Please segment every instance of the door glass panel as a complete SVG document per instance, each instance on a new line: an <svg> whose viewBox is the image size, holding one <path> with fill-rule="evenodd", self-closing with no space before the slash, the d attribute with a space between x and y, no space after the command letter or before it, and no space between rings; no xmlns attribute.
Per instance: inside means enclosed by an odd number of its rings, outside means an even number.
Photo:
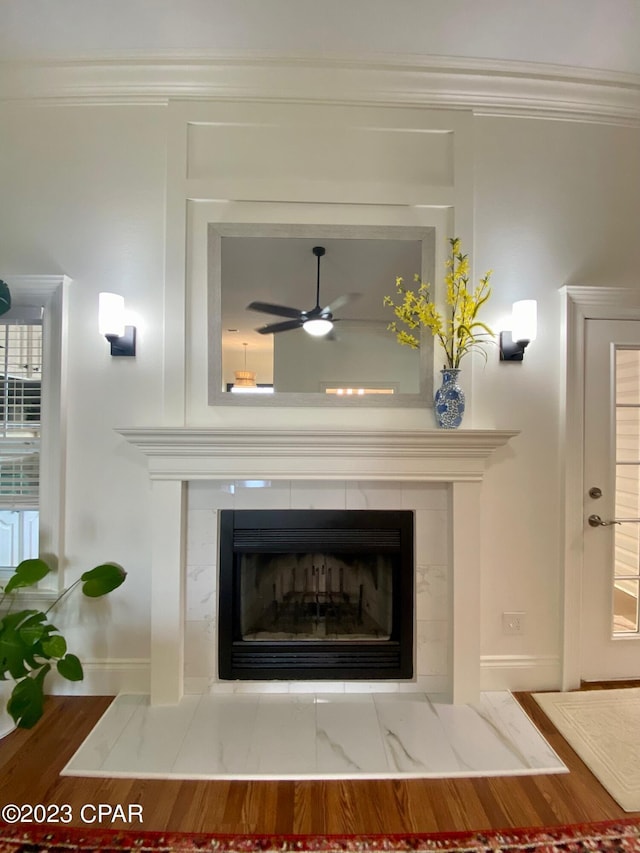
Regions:
<svg viewBox="0 0 640 853"><path fill-rule="evenodd" d="M639 462L640 450L639 440L640 436L640 408L632 404L616 405L616 446L617 450L616 457L618 462Z"/></svg>
<svg viewBox="0 0 640 853"><path fill-rule="evenodd" d="M636 633L638 630L638 594L639 584L638 580L626 580L617 581L614 588L614 633L619 635L621 634Z"/></svg>
<svg viewBox="0 0 640 853"><path fill-rule="evenodd" d="M640 519L640 349L617 348L615 355L616 478L615 497L615 518L629 520L615 526L615 552L613 586L613 633L617 635L637 634L639 629L638 618L638 599L640 588L640 523L634 520Z"/></svg>
<svg viewBox="0 0 640 853"><path fill-rule="evenodd" d="M616 352L616 401L618 405L628 404L638 406L640 405L640 351L636 349L626 349L618 348Z"/></svg>

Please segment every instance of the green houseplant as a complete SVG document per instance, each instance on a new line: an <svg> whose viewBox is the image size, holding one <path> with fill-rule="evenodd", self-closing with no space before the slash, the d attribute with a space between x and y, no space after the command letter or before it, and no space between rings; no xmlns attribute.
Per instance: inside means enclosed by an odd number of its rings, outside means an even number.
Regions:
<svg viewBox="0 0 640 853"><path fill-rule="evenodd" d="M102 597L120 586L125 581L126 573L122 567L114 563L105 563L86 572L74 583L62 591L55 601L46 610L17 609L17 591L34 586L51 571L45 560L35 558L21 562L0 594L0 681L13 681L14 685L5 709L19 728L32 728L42 716L44 700L44 680L54 665L61 676L71 681L83 680L82 666L77 656L68 652L65 639L49 620L49 612L79 585L83 594L91 598Z"/></svg>

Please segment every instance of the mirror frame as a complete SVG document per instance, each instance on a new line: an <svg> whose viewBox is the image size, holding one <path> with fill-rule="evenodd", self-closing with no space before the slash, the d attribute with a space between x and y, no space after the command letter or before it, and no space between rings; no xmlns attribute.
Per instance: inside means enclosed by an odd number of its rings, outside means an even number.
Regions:
<svg viewBox="0 0 640 853"><path fill-rule="evenodd" d="M318 392L277 392L267 395L236 395L222 390L222 238L227 237L257 237L339 239L396 240L419 241L422 245L422 261L420 273L423 279L432 281L435 274L435 250L436 228L432 226L364 226L248 223L216 223L208 223L208 280L207 285L208 319L208 400L210 406L259 407L278 407L282 406L344 408L432 407L434 382L433 371L433 336L423 330L419 355L420 390L415 394L373 395L362 397L329 395Z"/></svg>

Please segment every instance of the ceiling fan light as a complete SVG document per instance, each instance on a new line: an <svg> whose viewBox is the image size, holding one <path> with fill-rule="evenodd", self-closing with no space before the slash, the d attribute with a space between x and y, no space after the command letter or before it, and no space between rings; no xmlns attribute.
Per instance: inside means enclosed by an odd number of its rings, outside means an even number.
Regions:
<svg viewBox="0 0 640 853"><path fill-rule="evenodd" d="M332 321L322 318L306 320L303 324L304 330L309 334L315 337L320 337L329 333L333 327Z"/></svg>

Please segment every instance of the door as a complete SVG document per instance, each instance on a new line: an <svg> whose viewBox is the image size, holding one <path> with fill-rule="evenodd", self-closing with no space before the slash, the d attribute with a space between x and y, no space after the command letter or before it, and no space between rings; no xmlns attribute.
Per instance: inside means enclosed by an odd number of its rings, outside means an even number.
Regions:
<svg viewBox="0 0 640 853"><path fill-rule="evenodd" d="M638 604L640 589L640 322L629 320L587 320L585 332L584 549L581 626L581 677L585 680L640 678L640 629Z"/></svg>

